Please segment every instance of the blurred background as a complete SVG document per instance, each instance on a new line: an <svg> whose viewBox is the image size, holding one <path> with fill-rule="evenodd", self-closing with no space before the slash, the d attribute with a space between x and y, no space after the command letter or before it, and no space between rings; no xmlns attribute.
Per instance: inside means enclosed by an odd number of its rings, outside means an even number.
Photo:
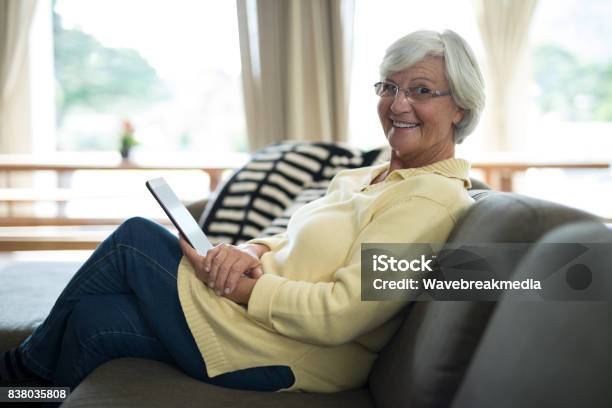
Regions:
<svg viewBox="0 0 612 408"><path fill-rule="evenodd" d="M214 1L210 0L0 0L0 209L4 227L46 227L52 225L114 225L130 215L142 215L164 220L164 216L144 188L144 180L164 175L186 203L203 198L232 170L246 161L250 152L267 144L286 139L335 141L366 149L384 146L372 84L378 80L378 65L389 43L416 29L455 30L470 43L484 71L487 87L487 106L478 129L458 148L458 155L474 162L474 177L483 179L495 188L540 197L589 211L612 221L612 33L612 4L605 0L518 0L514 2L430 0L320 0L308 2L273 0Z"/></svg>

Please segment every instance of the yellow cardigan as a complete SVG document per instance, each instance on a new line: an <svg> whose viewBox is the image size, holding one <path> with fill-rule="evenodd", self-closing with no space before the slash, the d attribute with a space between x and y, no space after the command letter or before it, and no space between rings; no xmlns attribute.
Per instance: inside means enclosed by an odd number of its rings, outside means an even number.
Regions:
<svg viewBox="0 0 612 408"><path fill-rule="evenodd" d="M325 196L302 207L291 218L286 232L268 238L254 239L248 242L265 244L271 249L261 257L264 273L255 285L247 308L217 295L198 279L186 258L181 259L178 275L178 292L185 316L211 377L233 371L257 366L288 365L296 377L294 385L284 391L333 392L363 386L378 353L401 324L399 313L409 301L360 301L360 243L444 243L458 219L473 202L466 190L469 186L469 162L459 159L448 159L420 168L395 170L382 182L369 186L371 180L388 168L389 163L368 167L341 171L332 180Z"/></svg>

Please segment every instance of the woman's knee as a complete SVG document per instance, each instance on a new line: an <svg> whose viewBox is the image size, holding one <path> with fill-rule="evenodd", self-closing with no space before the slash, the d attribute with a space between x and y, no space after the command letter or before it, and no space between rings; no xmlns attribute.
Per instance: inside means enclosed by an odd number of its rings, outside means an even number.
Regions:
<svg viewBox="0 0 612 408"><path fill-rule="evenodd" d="M141 217L132 217L123 222L114 232L115 243L119 245L125 245L137 248L143 247L144 248L151 246L152 243L161 244L164 246L176 247L176 250L179 250L178 239L174 236L163 226L151 220Z"/></svg>
<svg viewBox="0 0 612 408"><path fill-rule="evenodd" d="M163 227L147 218L135 216L137 217L132 217L124 221L115 231L116 236L127 238L132 240L136 237L147 236L163 231Z"/></svg>

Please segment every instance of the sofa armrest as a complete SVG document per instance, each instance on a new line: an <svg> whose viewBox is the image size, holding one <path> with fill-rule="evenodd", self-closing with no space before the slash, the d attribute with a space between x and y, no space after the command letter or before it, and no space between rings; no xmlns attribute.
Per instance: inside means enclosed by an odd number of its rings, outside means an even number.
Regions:
<svg viewBox="0 0 612 408"><path fill-rule="evenodd" d="M208 202L208 198L203 199L195 201L187 205L186 207L195 220L198 222Z"/></svg>
<svg viewBox="0 0 612 408"><path fill-rule="evenodd" d="M484 182L480 180L472 178L470 178L471 183L472 185L471 190L490 190L490 187Z"/></svg>

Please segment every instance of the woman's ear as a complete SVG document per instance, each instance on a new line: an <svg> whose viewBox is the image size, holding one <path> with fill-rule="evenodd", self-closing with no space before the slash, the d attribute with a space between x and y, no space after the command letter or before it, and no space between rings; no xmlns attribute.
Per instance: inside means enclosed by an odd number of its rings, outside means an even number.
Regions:
<svg viewBox="0 0 612 408"><path fill-rule="evenodd" d="M454 116L452 121L454 126L456 126L463 120L464 116L465 110L461 108L458 108L458 109Z"/></svg>

